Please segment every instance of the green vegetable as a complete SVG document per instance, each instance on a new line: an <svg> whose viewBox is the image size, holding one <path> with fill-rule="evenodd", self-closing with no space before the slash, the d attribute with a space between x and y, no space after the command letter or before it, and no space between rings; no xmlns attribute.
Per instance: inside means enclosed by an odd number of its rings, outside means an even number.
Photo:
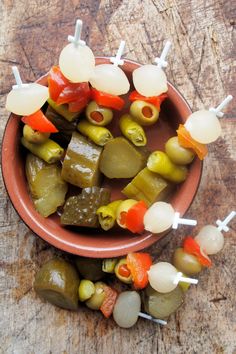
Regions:
<svg viewBox="0 0 236 354"><path fill-rule="evenodd" d="M180 165L190 164L193 160L195 156L195 154L193 150L182 147L179 143L178 138L177 136L171 138L166 142L165 147L165 151L166 153L173 163Z"/></svg>
<svg viewBox="0 0 236 354"><path fill-rule="evenodd" d="M95 187L87 188L83 189L81 194L76 196L69 197L64 205L63 212L61 216L61 223L64 225L71 225L96 228L99 226L98 218L96 214L97 209L102 205L107 204L110 199L110 191L105 188L101 188L94 186Z"/></svg>
<svg viewBox="0 0 236 354"><path fill-rule="evenodd" d="M159 115L159 112L157 108L152 104L144 101L138 100L136 100L131 104L130 109L130 113L139 124L145 126L151 125L155 123L158 119Z"/></svg>
<svg viewBox="0 0 236 354"><path fill-rule="evenodd" d="M85 301L92 297L92 296L95 292L95 287L92 281L85 279L81 280L78 290L79 298L79 299L81 302Z"/></svg>
<svg viewBox="0 0 236 354"><path fill-rule="evenodd" d="M73 310L78 310L78 296L79 278L75 268L69 263L64 260L55 258L56 259L52 259L43 265L41 269L37 273L35 279L34 285L34 289L39 296L53 304L62 308Z"/></svg>
<svg viewBox="0 0 236 354"><path fill-rule="evenodd" d="M184 252L183 248L177 248L174 253L173 258L173 264L179 271L184 273L190 276L192 276L199 273L202 269L202 267L198 260L195 256L188 253Z"/></svg>
<svg viewBox="0 0 236 354"><path fill-rule="evenodd" d="M45 115L56 127L59 131L59 132L63 134L67 137L71 137L72 133L76 130L76 122L70 122L68 121L51 107L52 106L48 105Z"/></svg>
<svg viewBox="0 0 236 354"><path fill-rule="evenodd" d="M102 270L102 260L100 259L94 259L81 257L77 257L75 261L76 266L79 272L82 276L83 277L91 281L97 281L101 279L104 275L103 271Z"/></svg>
<svg viewBox="0 0 236 354"><path fill-rule="evenodd" d="M107 128L98 126L96 126L85 120L82 120L78 123L77 128L80 133L86 136L96 144L100 146L103 146L114 137L112 135L110 132Z"/></svg>
<svg viewBox="0 0 236 354"><path fill-rule="evenodd" d="M67 104L57 105L55 101L54 101L50 98L48 98L47 102L53 109L55 111L60 115L64 117L67 121L71 122L75 120L79 117L80 113L81 112L71 112L68 110L68 106Z"/></svg>
<svg viewBox="0 0 236 354"><path fill-rule="evenodd" d="M120 266L127 266L127 263L126 258L123 258L119 260L115 267L115 270L114 271L117 278L122 282L126 284L131 284L132 282L132 277L131 273L128 271L128 273L130 273L128 276L122 276L119 271ZM128 270L128 268L126 269Z"/></svg>
<svg viewBox="0 0 236 354"><path fill-rule="evenodd" d="M143 200L149 206L155 202L161 200L165 200L173 189L173 185L169 182L165 180L157 174L150 171L146 167L138 173L132 180L122 191L123 194L129 198L134 198L138 200Z"/></svg>
<svg viewBox="0 0 236 354"><path fill-rule="evenodd" d="M109 205L99 207L96 213L98 216L99 223L102 228L102 229L106 231L110 229L115 225L116 219L116 212L118 207L122 201L123 200L117 200L107 204Z"/></svg>
<svg viewBox="0 0 236 354"><path fill-rule="evenodd" d="M146 152L144 150L135 147L124 138L122 137L117 137L108 142L105 146L101 156L100 165L100 170L106 177L111 178L129 178L133 177L145 166L147 158Z"/></svg>
<svg viewBox="0 0 236 354"><path fill-rule="evenodd" d="M44 142L49 138L50 134L51 133L44 133L34 130L29 126L26 124L25 123L23 130L23 136L27 142L34 144L40 144Z"/></svg>
<svg viewBox="0 0 236 354"><path fill-rule="evenodd" d="M62 178L68 182L81 188L96 186L100 184L101 174L99 168L99 164L102 148L97 146L78 133L74 132L71 139L70 143L67 148L66 154L63 162L62 169Z"/></svg>
<svg viewBox="0 0 236 354"><path fill-rule="evenodd" d="M168 155L161 151L154 151L149 157L147 162L147 166L150 171L160 174L162 177L168 180L176 183L180 183L182 182L186 179L188 170L185 166L180 166L176 165L172 162L168 156Z"/></svg>
<svg viewBox="0 0 236 354"><path fill-rule="evenodd" d="M136 146L145 146L147 142L147 139L145 133L143 129L138 123L133 120L131 115L127 114L124 115L120 117L119 123L120 129L123 135L129 140Z"/></svg>
<svg viewBox="0 0 236 354"><path fill-rule="evenodd" d="M168 293L159 293L149 286L144 290L143 295L143 301L144 309L147 313L156 318L163 319L167 318L169 316L173 313L180 307L183 302L183 292L179 286L178 286L172 291Z"/></svg>
<svg viewBox="0 0 236 354"><path fill-rule="evenodd" d="M94 310L99 310L102 305L105 298L105 292L104 288L106 285L105 283L101 282L96 282L95 285L95 292L90 299L86 301L86 306L91 309Z"/></svg>
<svg viewBox="0 0 236 354"><path fill-rule="evenodd" d="M54 163L57 161L59 161L62 156L65 150L61 147L55 142L50 139L48 139L44 142L40 144L33 144L29 142L23 137L22 136L21 141L22 145L35 155L37 156L46 162L50 164Z"/></svg>
<svg viewBox="0 0 236 354"><path fill-rule="evenodd" d="M102 266L102 268L103 272L108 273L114 273L114 270L116 265L118 261L116 258L110 258L108 259L103 259Z"/></svg>
<svg viewBox="0 0 236 354"><path fill-rule="evenodd" d="M36 156L32 154L28 154L26 160L25 168L26 172L26 175L31 195L36 209L42 216L46 217L52 214L56 211L58 207L64 204L65 200L65 196L67 192L68 187L66 182L61 178L61 168L56 164L48 164L43 161Z"/></svg>
<svg viewBox="0 0 236 354"><path fill-rule="evenodd" d="M90 123L100 126L104 126L110 123L113 117L113 113L111 109L104 107L99 106L95 101L91 101L88 105L86 109L86 117Z"/></svg>

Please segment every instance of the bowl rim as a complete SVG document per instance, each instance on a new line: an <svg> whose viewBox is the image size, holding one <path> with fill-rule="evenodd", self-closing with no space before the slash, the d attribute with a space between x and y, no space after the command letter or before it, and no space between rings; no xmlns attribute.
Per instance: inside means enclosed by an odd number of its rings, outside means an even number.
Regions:
<svg viewBox="0 0 236 354"><path fill-rule="evenodd" d="M133 242L127 244L127 245L116 247L101 248L97 247L89 247L79 246L66 241L67 240L62 240L54 234L47 232L40 221L35 222L34 219L27 219L25 213L27 208L24 202L22 203L21 198L17 199L15 195L14 190L7 175L5 166L6 166L8 162L4 156L4 150L9 127L11 121L17 117L11 113L6 123L2 138L1 161L1 171L5 188L12 205L19 216L24 223L31 231L42 239L58 249L73 254L87 257L96 258L118 257L131 252L139 251L152 245L172 230L170 229L160 234L155 234L149 233L141 238L142 239L135 242L135 237ZM203 166L203 162L198 159L195 159L195 172L196 174L194 186L194 192L188 199L186 207L180 212L181 217L187 212L196 196L201 180ZM168 85L177 97L182 101L191 115L191 108L186 100L179 90L175 88L173 84L168 81ZM125 64L128 64L138 66L143 65L133 60L124 59ZM109 61L108 57L100 56L95 58L100 64L100 61L104 63ZM40 77L36 82L40 82L48 76L48 72L46 74Z"/></svg>

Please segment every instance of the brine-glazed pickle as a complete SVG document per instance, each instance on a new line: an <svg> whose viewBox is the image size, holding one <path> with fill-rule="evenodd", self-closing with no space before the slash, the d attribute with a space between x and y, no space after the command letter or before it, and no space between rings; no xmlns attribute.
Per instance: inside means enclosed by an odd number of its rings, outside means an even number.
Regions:
<svg viewBox="0 0 236 354"><path fill-rule="evenodd" d="M175 165L170 159L167 154L161 151L154 151L149 157L148 159L147 166L150 171L160 174L163 177L168 180L176 183L180 183L182 182L186 179L188 170L185 166L183 166Z"/></svg>
<svg viewBox="0 0 236 354"><path fill-rule="evenodd" d="M60 132L65 135L71 137L72 133L76 130L76 122L68 121L51 107L52 106L48 105L45 115L56 127L59 131Z"/></svg>
<svg viewBox="0 0 236 354"><path fill-rule="evenodd" d="M164 179L159 175L150 171L146 167L138 173L132 180L122 191L123 194L129 198L133 198L138 200L142 200L149 206L155 202L161 200L165 200L173 189L173 185L169 182Z"/></svg>
<svg viewBox="0 0 236 354"><path fill-rule="evenodd" d="M65 104L59 105L50 98L47 101L50 106L60 115L64 117L68 122L71 122L77 119L80 113L78 112L70 112L68 109L68 105Z"/></svg>
<svg viewBox="0 0 236 354"><path fill-rule="evenodd" d="M83 189L81 194L76 196L69 197L66 202L64 206L63 212L61 216L61 223L64 225L73 225L87 227L97 228L99 225L98 218L96 214L97 209L102 205L107 204L110 200L110 191L105 188L101 188L94 186L95 187L87 188Z"/></svg>
<svg viewBox="0 0 236 354"><path fill-rule="evenodd" d="M137 148L123 137L117 137L108 142L105 146L101 157L100 166L101 171L106 177L111 178L129 178L133 177L145 166L147 158L147 154L141 148Z"/></svg>
<svg viewBox="0 0 236 354"><path fill-rule="evenodd" d="M35 155L43 160L49 164L55 163L55 162L59 161L62 156L64 152L64 149L59 145L51 139L47 139L47 140L40 144L34 144L29 142L23 137L22 136L21 141L22 145Z"/></svg>
<svg viewBox="0 0 236 354"><path fill-rule="evenodd" d="M96 126L85 120L81 120L78 124L77 127L78 131L82 134L86 136L96 144L100 146L104 146L109 141L113 138L112 134L110 132L107 128L99 126Z"/></svg>
<svg viewBox="0 0 236 354"><path fill-rule="evenodd" d="M119 124L122 134L136 146L145 146L147 142L147 139L145 133L143 129L138 123L133 120L131 115L127 114L126 114L120 117Z"/></svg>
<svg viewBox="0 0 236 354"><path fill-rule="evenodd" d="M26 163L25 167L27 179L31 195L36 209L42 216L46 217L52 214L56 211L58 207L63 205L65 201L65 196L67 192L68 187L66 182L61 178L61 169L59 165L55 164L48 164L43 161L36 156L32 154L28 154L26 159Z"/></svg>
<svg viewBox="0 0 236 354"><path fill-rule="evenodd" d="M74 132L71 139L70 144L68 145L62 168L62 178L68 182L81 188L90 187L99 185L101 175L99 168L99 164L102 148L94 144L78 133Z"/></svg>

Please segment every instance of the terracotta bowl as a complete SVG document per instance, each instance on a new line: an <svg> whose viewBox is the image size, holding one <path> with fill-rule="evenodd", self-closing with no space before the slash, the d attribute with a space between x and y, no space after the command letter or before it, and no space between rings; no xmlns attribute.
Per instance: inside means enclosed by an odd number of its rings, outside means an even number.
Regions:
<svg viewBox="0 0 236 354"><path fill-rule="evenodd" d="M157 234L153 234L146 232L140 235L136 235L118 228L108 232L104 232L100 230L89 230L81 228L66 228L60 225L59 216L55 214L47 218L44 218L38 214L34 208L31 198L29 194L24 170L25 158L25 152L20 143L20 139L22 132L22 126L19 116L11 114L6 126L2 144L2 172L6 188L12 203L19 215L28 227L36 234L52 245L67 252L78 255L98 258L120 256L132 251L138 251L155 243L167 233ZM168 98L162 105L162 109L158 123L150 127L146 130L148 139L148 146L151 150L164 148L164 144L169 137L176 135L175 131L179 124L184 122L191 112L190 108L185 100L172 84L169 83ZM197 191L201 176L202 164L197 157L190 166L188 176L185 182L178 186L173 193L170 201L174 208L182 215L186 212L193 200ZM120 192L123 186L127 184L127 180L123 181L112 182L105 179L103 184L111 187L113 197L117 197L122 196ZM131 79L132 71L141 65L130 60L126 60L123 68L129 79ZM40 84L47 85L47 75L37 80ZM107 63L109 59L103 58L97 58L97 64ZM119 134L116 125L113 124L113 133ZM128 99L124 112L128 110Z"/></svg>

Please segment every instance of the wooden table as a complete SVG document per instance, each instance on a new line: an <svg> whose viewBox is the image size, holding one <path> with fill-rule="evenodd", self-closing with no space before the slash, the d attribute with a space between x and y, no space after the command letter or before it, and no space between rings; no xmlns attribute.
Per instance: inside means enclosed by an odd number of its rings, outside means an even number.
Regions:
<svg viewBox="0 0 236 354"><path fill-rule="evenodd" d="M149 64L161 51L164 40L170 39L174 46L168 58L169 65L166 71L169 79L182 93L194 110L217 105L229 92L236 97L235 64L235 9L233 1L213 0L120 0L82 1L78 0L22 1L3 0L0 5L1 18L0 59L0 71L1 75L0 98L1 112L0 133L2 137L8 114L4 109L6 96L13 82L10 66L17 65L24 81L33 81L56 64L61 49L66 43L67 34L73 34L76 17L84 20L83 37L94 50L95 55L114 55L121 39L126 41L125 57ZM129 330L119 329L112 320L104 320L101 314L82 308L79 313L70 313L43 302L37 297L32 288L35 272L43 262L59 252L31 233L19 218L11 205L1 179L0 186L0 225L1 229L0 246L0 287L1 305L0 328L0 353L29 354L116 353L158 353L162 354L187 353L236 353L235 292L236 275L235 258L235 220L226 236L225 247L218 255L212 257L214 264L212 268L201 273L198 286L193 286L186 295L185 303L176 314L172 315L166 327L161 327L148 321L140 319L135 327ZM223 136L209 147L209 154L205 161L201 184L197 196L186 216L198 218L198 227L194 229L184 228L169 234L165 245L155 245L148 250L158 259L168 260L185 235L194 234L205 224L214 224L217 218L223 219L235 206L236 144L236 106L235 101L229 105L222 122Z"/></svg>

